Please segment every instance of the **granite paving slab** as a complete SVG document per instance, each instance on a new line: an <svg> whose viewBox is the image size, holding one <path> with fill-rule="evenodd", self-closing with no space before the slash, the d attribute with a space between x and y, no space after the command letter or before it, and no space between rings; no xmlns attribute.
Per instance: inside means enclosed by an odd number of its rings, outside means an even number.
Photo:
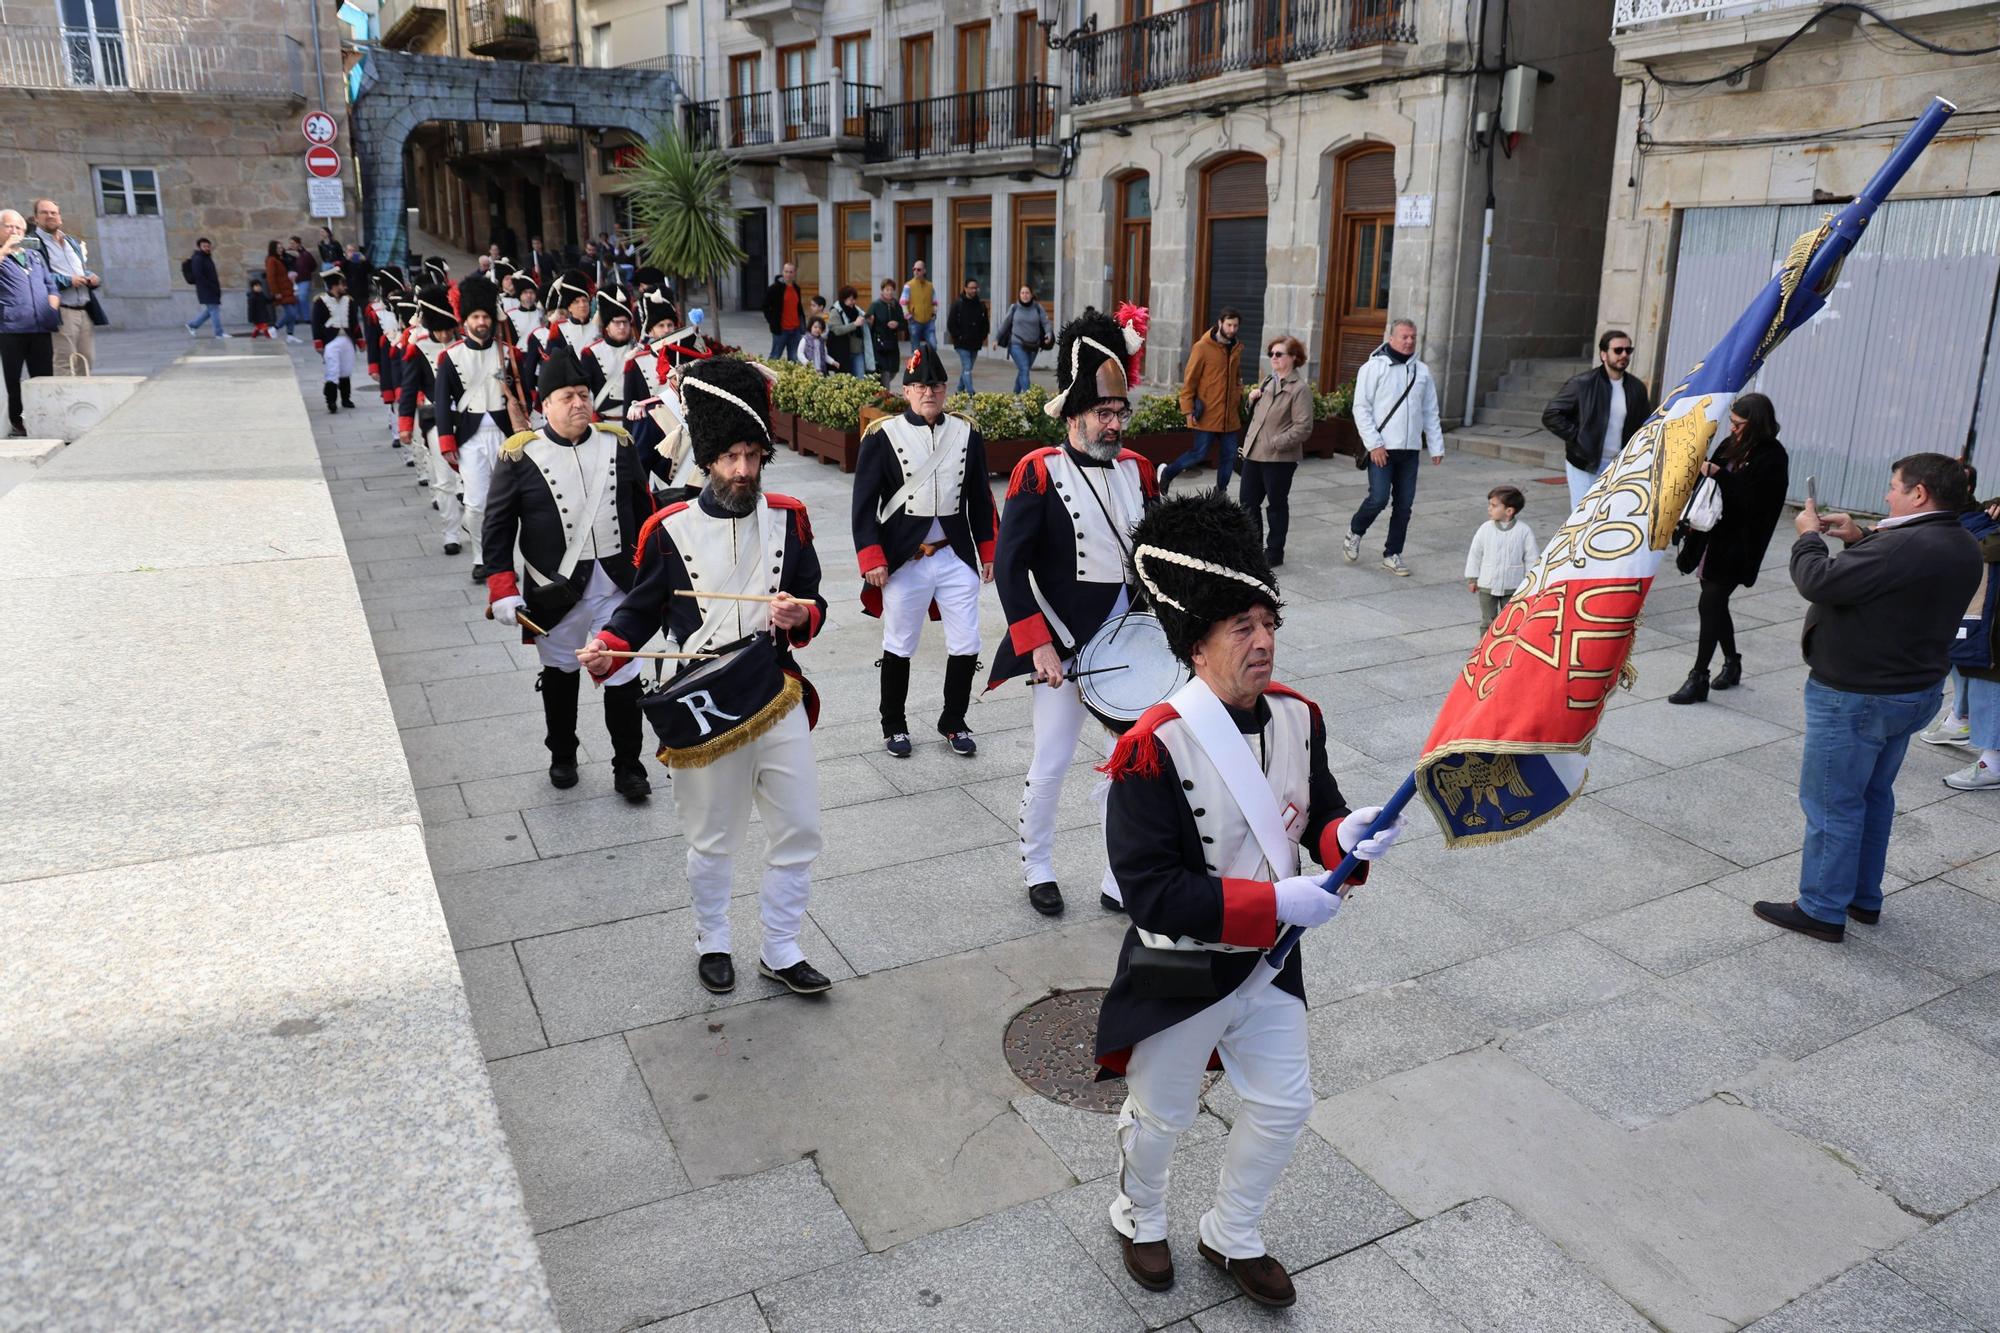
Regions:
<svg viewBox="0 0 2000 1333"><path fill-rule="evenodd" d="M1898 815L1893 823L1887 855L1887 869L1913 882L1922 882L2000 850L2000 822L1991 803L1954 798Z"/></svg>
<svg viewBox="0 0 2000 1333"><path fill-rule="evenodd" d="M1881 1264L1973 1324L1988 1329L2000 1327L2000 1266L1994 1265L1993 1256L2000 1253L2000 1193L1993 1193L1964 1207L1912 1239L1879 1257Z"/></svg>
<svg viewBox="0 0 2000 1333"><path fill-rule="evenodd" d="M479 871L536 859L536 850L518 813L507 813L444 822L425 828L425 841L434 874L439 876Z"/></svg>
<svg viewBox="0 0 2000 1333"><path fill-rule="evenodd" d="M1717 759L1622 785L1596 796L1599 801L1741 866L1753 865L1798 850L1804 838L1804 819L1794 790L1727 759Z"/></svg>
<svg viewBox="0 0 2000 1333"><path fill-rule="evenodd" d="M1416 983L1405 982L1355 996L1335 1004L1315 1007L1308 1012L1308 1027L1312 1085L1317 1096L1327 1097L1483 1044L1492 1033L1490 1026L1454 1008Z"/></svg>
<svg viewBox="0 0 2000 1333"><path fill-rule="evenodd" d="M1963 795L1944 785L1942 777L1967 765L1976 757L1957 746L1934 747L1914 741L1909 747L1894 784L1896 807L1900 813L1958 798ZM1803 735L1733 755L1733 761L1780 780L1796 790L1803 756Z"/></svg>
<svg viewBox="0 0 2000 1333"><path fill-rule="evenodd" d="M533 805L522 812L521 816L540 856L552 857L678 838L682 830L667 775L655 765L647 773L654 784L651 798L636 804L612 792L554 805ZM610 776L608 764L592 777L608 783Z"/></svg>
<svg viewBox="0 0 2000 1333"><path fill-rule="evenodd" d="M1175 1253L1176 1284L1165 1292L1152 1293L1132 1282L1124 1270L1119 1237L1109 1221L1108 1208L1119 1191L1115 1175L1080 1185L1050 1201L1050 1207L1148 1327L1158 1327L1229 1300L1238 1293L1233 1281L1198 1256L1198 1218L1212 1206L1227 1141L1183 1144L1175 1155L1168 1198L1169 1238ZM1411 1216L1320 1137L1307 1131L1282 1175L1259 1228L1269 1253L1291 1270L1304 1268L1363 1245L1409 1224Z"/></svg>
<svg viewBox="0 0 2000 1333"><path fill-rule="evenodd" d="M1850 941L1886 951L1910 963L1959 982L1971 981L2000 971L2000 904L1938 880L1911 887L1893 896L1877 926L1856 925L1850 933Z"/></svg>
<svg viewBox="0 0 2000 1333"><path fill-rule="evenodd" d="M1527 1330L1622 1329L1647 1330L1652 1326L1598 1279L1499 1200L1482 1197L1384 1239L1380 1247L1449 1313L1469 1326Z"/></svg>
<svg viewBox="0 0 2000 1333"><path fill-rule="evenodd" d="M512 714L531 714L539 719L542 714L540 699L535 689L539 669L524 669L498 674L479 674L424 680L419 683L433 722L444 723L506 716ZM593 723L591 711L580 698L579 709L579 731ZM417 619L432 614L428 612L405 613Z"/></svg>
<svg viewBox="0 0 2000 1333"><path fill-rule="evenodd" d="M1947 881L1993 900L2000 901L2000 855L1989 855L1946 871L1941 877Z"/></svg>
<svg viewBox="0 0 2000 1333"><path fill-rule="evenodd" d="M680 1166L623 1037L612 1036L493 1061L489 1066L497 1105L521 1182L529 1215L537 1231L546 1231L685 1192L692 1186Z"/></svg>
<svg viewBox="0 0 2000 1333"><path fill-rule="evenodd" d="M464 784L487 778L529 773L545 776L548 763L543 719L538 712L448 723L402 730L400 737L413 783L419 787L447 784ZM609 742L600 731L594 736L588 726L580 726L580 768L593 779L592 764L601 749L608 772Z"/></svg>
<svg viewBox="0 0 2000 1333"><path fill-rule="evenodd" d="M1611 742L1667 767L1686 767L1767 744L1792 734L1792 729L1734 712L1677 707L1660 698L1607 712L1599 732Z"/></svg>
<svg viewBox="0 0 2000 1333"><path fill-rule="evenodd" d="M1788 933L1681 973L1667 982L1681 998L1781 1055L1800 1058L1928 1001L1951 987L1943 977L1906 964L1886 953L1848 945L1834 945Z"/></svg>
<svg viewBox="0 0 2000 1333"><path fill-rule="evenodd" d="M546 1047L547 1041L511 944L501 944L462 952L457 957L476 1034L485 1059L491 1061Z"/></svg>
<svg viewBox="0 0 2000 1333"><path fill-rule="evenodd" d="M1333 922L1307 932L1301 945L1309 1003L1317 1005L1423 975L1507 945L1514 937L1433 891L1394 861L1386 859L1371 875L1371 884L1349 898Z"/></svg>
<svg viewBox="0 0 2000 1333"><path fill-rule="evenodd" d="M1577 931L1660 976L1671 975L1779 934L1779 929L1744 911L1741 902L1707 886L1697 886L1578 926Z"/></svg>
<svg viewBox="0 0 2000 1333"><path fill-rule="evenodd" d="M1978 1327L1958 1317L1914 1285L1877 1263L1862 1264L1832 1282L1748 1327L1758 1333L1978 1333Z"/></svg>
<svg viewBox="0 0 2000 1333"><path fill-rule="evenodd" d="M1466 1328L1385 1252L1378 1242L1292 1275L1299 1303L1289 1311L1275 1312L1240 1297L1194 1315L1194 1323L1201 1333L1262 1333L1274 1327L1289 1327L1331 1333L1461 1333Z"/></svg>
<svg viewBox="0 0 2000 1333"><path fill-rule="evenodd" d="M420 815L426 828L468 818L461 789L455 784L416 789L416 797Z"/></svg>
<svg viewBox="0 0 2000 1333"><path fill-rule="evenodd" d="M1813 1055L1740 1093L1751 1103L1816 1142L1829 1144L1907 1207L1926 1216L1939 1217L2000 1186L2000 1061L1915 1017L1906 1015L1885 1022Z"/></svg>
<svg viewBox="0 0 2000 1333"><path fill-rule="evenodd" d="M1995 1056L2000 1056L2000 977L1989 977L1953 990L1915 1011L1924 1020Z"/></svg>
<svg viewBox="0 0 2000 1333"><path fill-rule="evenodd" d="M1785 856L1748 868L1720 874L1709 882L1709 887L1745 906L1760 900L1787 902L1796 900L1801 880L1802 853L1796 851ZM1891 872L1885 872L1882 885L1884 893L1891 895L1909 886L1910 881Z"/></svg>
<svg viewBox="0 0 2000 1333"><path fill-rule="evenodd" d="M816 1333L830 1329L866 1329L874 1333L921 1333L948 1328L957 1333L1010 1333L1031 1328L1048 1333L1110 1333L1142 1327L1115 1289L1044 1206L1031 1203L758 1291L758 1298L774 1333Z"/></svg>
<svg viewBox="0 0 2000 1333"><path fill-rule="evenodd" d="M542 1234L537 1240L565 1333L620 1333L860 1255L862 1243L810 1161L802 1161Z"/></svg>
<svg viewBox="0 0 2000 1333"><path fill-rule="evenodd" d="M1015 1098L1011 1106L1080 1182L1095 1180L1117 1171L1119 1163L1115 1113L1104 1113L1061 1104L1037 1094ZM1229 1127L1212 1115L1198 1114L1193 1125L1182 1135L1181 1144L1190 1146L1223 1137Z"/></svg>
<svg viewBox="0 0 2000 1333"><path fill-rule="evenodd" d="M746 1294L644 1326L634 1333L769 1333L769 1327L754 1296Z"/></svg>
<svg viewBox="0 0 2000 1333"><path fill-rule="evenodd" d="M1651 978L1644 970L1578 934L1564 931L1448 968L1425 980L1425 987L1460 1010L1500 1029L1526 1029L1580 1007L1594 1005L1645 984Z"/></svg>
<svg viewBox="0 0 2000 1333"><path fill-rule="evenodd" d="M914 793L897 799L822 811L822 828L826 846L814 869L815 878L830 879L999 843L1016 843L1017 835L1013 821L996 818L959 789L955 788Z"/></svg>
<svg viewBox="0 0 2000 1333"><path fill-rule="evenodd" d="M438 891L455 945L460 949L562 932L687 907L690 901L685 882L684 845L678 838L533 861L438 879Z"/></svg>

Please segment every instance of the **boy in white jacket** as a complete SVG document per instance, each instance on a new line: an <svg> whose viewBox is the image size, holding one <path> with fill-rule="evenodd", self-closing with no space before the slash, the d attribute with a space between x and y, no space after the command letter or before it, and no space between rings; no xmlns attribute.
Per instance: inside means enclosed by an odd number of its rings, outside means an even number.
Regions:
<svg viewBox="0 0 2000 1333"><path fill-rule="evenodd" d="M1465 571L1469 591L1478 595L1484 633L1524 580L1529 565L1540 551L1533 530L1517 517L1525 507L1525 497L1517 487L1502 485L1489 490L1487 507L1489 518L1476 532L1470 546Z"/></svg>

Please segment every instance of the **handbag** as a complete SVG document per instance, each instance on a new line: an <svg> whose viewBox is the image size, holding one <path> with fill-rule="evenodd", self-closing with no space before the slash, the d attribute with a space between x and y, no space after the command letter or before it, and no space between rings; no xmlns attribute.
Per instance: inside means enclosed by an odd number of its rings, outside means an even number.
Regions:
<svg viewBox="0 0 2000 1333"><path fill-rule="evenodd" d="M1683 519L1689 530L1697 532L1711 532L1722 517L1723 507L1719 485L1714 477L1703 477L1695 489L1684 512Z"/></svg>

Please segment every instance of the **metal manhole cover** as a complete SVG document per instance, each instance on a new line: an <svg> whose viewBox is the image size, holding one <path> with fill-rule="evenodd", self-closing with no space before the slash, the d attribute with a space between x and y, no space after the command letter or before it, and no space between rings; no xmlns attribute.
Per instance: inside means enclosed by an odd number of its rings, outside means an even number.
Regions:
<svg viewBox="0 0 2000 1333"><path fill-rule="evenodd" d="M1096 1082L1098 1068L1093 1057L1099 1011L1105 991L1102 987L1057 992L1024 1008L1009 1024L1002 1044L1006 1058L1016 1075L1037 1093L1057 1103L1095 1112L1116 1113L1127 1094L1123 1078Z"/></svg>

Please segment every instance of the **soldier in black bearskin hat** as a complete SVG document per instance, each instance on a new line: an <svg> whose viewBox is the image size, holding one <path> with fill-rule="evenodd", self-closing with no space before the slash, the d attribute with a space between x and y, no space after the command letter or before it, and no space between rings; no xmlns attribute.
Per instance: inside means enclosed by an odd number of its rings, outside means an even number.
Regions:
<svg viewBox="0 0 2000 1333"><path fill-rule="evenodd" d="M863 579L863 609L883 620L880 711L887 752L905 758L914 750L905 713L911 666L926 615L943 620L947 654L944 705L936 726L956 754L971 757L977 748L966 717L978 664L980 583L993 581L996 523L982 435L965 418L943 412L951 381L934 347L920 343L905 366L903 384L908 407L901 416L876 420L861 439L852 495L852 529Z"/></svg>
<svg viewBox="0 0 2000 1333"><path fill-rule="evenodd" d="M462 337L443 351L436 362L434 394L438 424L437 446L441 457L457 470L474 561L473 580L484 583L487 574L482 557L482 532L489 482L504 440L529 424L518 382L519 368L514 351L499 335L498 293L490 279L471 275L459 287Z"/></svg>
<svg viewBox="0 0 2000 1333"><path fill-rule="evenodd" d="M1063 781L1089 717L1075 683L1064 679L1078 651L1105 622L1129 609L1126 569L1130 528L1156 499L1152 468L1140 454L1120 447L1131 413L1126 358L1138 349L1109 317L1092 308L1062 328L1058 343L1058 394L1045 409L1067 425L1067 443L1027 454L1013 471L1000 522L996 582L1009 630L996 653L988 687L1022 674L1033 676L1034 752L1020 804L1019 823L1023 874L1031 905L1044 914L1060 914L1064 903L1052 869L1056 816ZM1117 910L1118 888L1108 869L1100 882L1101 903ZM1100 780L1093 794L1101 815L1106 787Z"/></svg>
<svg viewBox="0 0 2000 1333"><path fill-rule="evenodd" d="M702 743L675 750L663 735L661 758L675 769L674 793L687 846L687 879L694 904L698 978L712 992L727 992L736 985L729 915L734 865L753 803L761 814L767 850L760 900L762 927L759 973L801 994L824 992L831 983L805 959L797 940L809 896L811 867L821 848L818 782L809 732L818 705L792 654L821 630L826 606L819 589L821 573L804 504L792 497L762 491L762 472L773 456L768 381L755 365L717 358L685 369L681 388L695 457L707 480L695 501L668 506L648 521L640 539L637 578L621 607L578 657L595 674L629 661L610 654L630 651L663 630L685 652L774 653L786 684L775 699L739 704L726 674L679 699L701 727Z"/></svg>
<svg viewBox="0 0 2000 1333"><path fill-rule="evenodd" d="M418 485L442 492L433 498L433 506L445 516L446 554L459 553L458 481L455 467L436 448L436 371L438 360L457 336L457 316L451 291L433 283L417 293L416 327L406 341L397 373L398 385L397 405L399 438L409 453L406 461L418 468Z"/></svg>
<svg viewBox="0 0 2000 1333"><path fill-rule="evenodd" d="M537 286L533 278L524 272L517 272L513 277L513 304L509 306L503 303L503 316L508 326L506 339L522 355L527 353L531 336L542 323L543 316L538 304L539 297Z"/></svg>
<svg viewBox="0 0 2000 1333"><path fill-rule="evenodd" d="M596 315L600 336L587 343L580 356L591 382L594 406L600 418L622 423L625 418L625 364L634 347L634 298L622 288L607 285L597 293Z"/></svg>
<svg viewBox="0 0 2000 1333"><path fill-rule="evenodd" d="M1199 1252L1259 1304L1288 1307L1296 1297L1285 1268L1267 1253L1257 1227L1312 1107L1301 952L1293 949L1279 972L1263 961L1287 925L1317 926L1331 919L1342 901L1319 877L1298 874L1301 846L1329 868L1351 850L1366 863L1382 855L1402 831L1401 821L1370 834L1379 806L1349 812L1327 764L1325 727L1317 705L1271 679L1280 606L1276 582L1248 516L1225 495L1207 494L1163 502L1133 529L1128 569L1193 679L1123 735L1108 766L1107 850L1131 920L1100 1018L1095 1055L1106 1075L1124 1074L1129 1091L1118 1122L1121 1191L1110 1209L1129 1273L1141 1286L1162 1291L1174 1281L1167 1236L1168 1171L1177 1137L1193 1123L1213 1052L1241 1097L1213 1206L1199 1221Z"/></svg>
<svg viewBox="0 0 2000 1333"><path fill-rule="evenodd" d="M549 284L545 306L547 323L529 335L524 366L529 384L538 387L541 365L548 357L555 340L565 341L581 362L582 351L596 336L596 330L590 321L591 295L589 275L577 268L564 272ZM538 396L530 407L540 411L541 405Z"/></svg>
<svg viewBox="0 0 2000 1333"><path fill-rule="evenodd" d="M622 426L591 422L590 392L583 368L560 341L543 366L540 388L548 422L541 429L515 434L502 446L487 495L482 545L491 571L486 579L493 618L524 629L524 642L535 642L542 667L538 683L545 714L550 783L560 789L577 785L579 651L609 620L633 580L637 538L652 508L643 465ZM631 801L645 801L651 789L642 761L639 661L625 658L597 676L604 689L604 718L613 746L614 790Z"/></svg>

